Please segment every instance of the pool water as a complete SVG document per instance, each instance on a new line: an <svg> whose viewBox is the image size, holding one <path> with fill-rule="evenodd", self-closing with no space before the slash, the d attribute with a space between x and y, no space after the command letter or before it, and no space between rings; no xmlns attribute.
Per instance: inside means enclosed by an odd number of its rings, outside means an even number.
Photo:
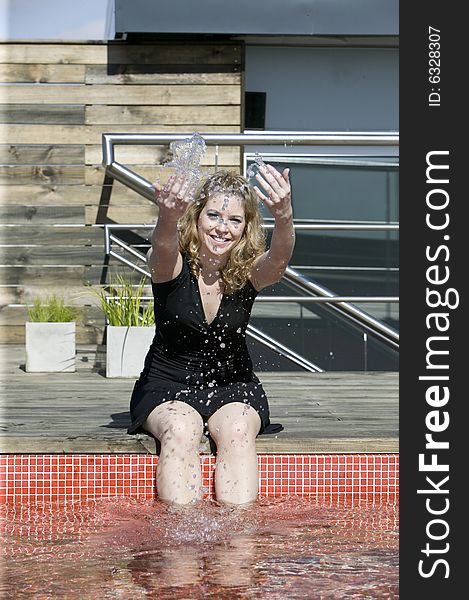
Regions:
<svg viewBox="0 0 469 600"><path fill-rule="evenodd" d="M175 599L194 600L209 598L225 600L238 599L391 599L398 598L398 507L392 504L375 504L363 501L315 500L297 497L283 497L275 499L261 499L249 508L231 509L208 500L194 506L176 509L152 500L120 498L60 503L28 503L1 506L2 573L0 598L77 599Z"/></svg>

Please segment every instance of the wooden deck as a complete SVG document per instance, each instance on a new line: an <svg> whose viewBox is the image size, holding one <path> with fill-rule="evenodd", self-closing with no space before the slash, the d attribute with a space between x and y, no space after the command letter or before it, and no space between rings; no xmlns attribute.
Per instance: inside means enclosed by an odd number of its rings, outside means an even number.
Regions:
<svg viewBox="0 0 469 600"><path fill-rule="evenodd" d="M24 371L24 346L0 346L1 382L0 447L1 453L146 453L156 451L153 439L145 435L130 436L126 434L129 398L135 380L125 379L106 379L102 373L102 355L90 346L78 348L77 373L51 374L31 374ZM398 452L398 372L333 372L317 374L290 372L266 372L258 374L269 397L272 422L281 422L286 429L277 435L261 436L257 438L257 450L264 453L285 453ZM208 444L201 444L201 451L208 451Z"/></svg>

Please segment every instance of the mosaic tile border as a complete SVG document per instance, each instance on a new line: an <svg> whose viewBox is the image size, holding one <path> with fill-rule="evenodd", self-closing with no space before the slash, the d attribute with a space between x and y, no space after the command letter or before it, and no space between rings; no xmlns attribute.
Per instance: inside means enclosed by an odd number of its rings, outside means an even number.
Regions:
<svg viewBox="0 0 469 600"><path fill-rule="evenodd" d="M109 497L131 497L141 499L151 499L156 497L155 474L158 458L154 455L129 454L0 454L0 502L85 500ZM259 468L260 496L273 498L288 495L319 498L330 498L339 497L352 500L360 498L393 502L397 501L399 493L398 473L399 469L399 454L259 454ZM202 478L206 498L214 498L214 456L201 456Z"/></svg>

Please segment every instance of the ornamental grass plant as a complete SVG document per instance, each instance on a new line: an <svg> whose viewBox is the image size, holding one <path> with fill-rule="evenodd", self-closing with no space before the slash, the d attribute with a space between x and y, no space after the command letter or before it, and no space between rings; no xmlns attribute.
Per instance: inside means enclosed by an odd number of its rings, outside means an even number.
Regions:
<svg viewBox="0 0 469 600"><path fill-rule="evenodd" d="M65 301L63 297L55 295L51 295L44 299L37 297L35 298L32 306L28 307L28 318L30 322L43 322L56 323L73 322L77 316L77 312L76 308L65 304Z"/></svg>
<svg viewBox="0 0 469 600"><path fill-rule="evenodd" d="M144 299L144 290L147 278L143 277L136 286L125 275L119 274L111 278L109 284L100 288L97 292L101 307L110 326L139 326L143 327L155 325L154 316L153 301L146 302Z"/></svg>

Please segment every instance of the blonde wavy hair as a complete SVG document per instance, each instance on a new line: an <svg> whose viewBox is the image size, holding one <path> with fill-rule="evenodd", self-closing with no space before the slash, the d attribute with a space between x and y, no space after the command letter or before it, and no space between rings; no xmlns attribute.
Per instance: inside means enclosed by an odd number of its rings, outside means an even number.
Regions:
<svg viewBox="0 0 469 600"><path fill-rule="evenodd" d="M254 260L264 252L266 247L266 240L264 231L262 227L262 218L257 197L245 178L238 174L222 170L208 177L199 188L195 195L195 201L190 203L186 211L179 221L179 250L186 255L190 269L194 276L198 277L201 267L199 251L201 246L197 227L199 217L209 198L217 193L224 193L240 197L244 200L245 220L245 228L241 238L231 251L227 263L221 272L225 294L230 294L242 288L248 280Z"/></svg>

